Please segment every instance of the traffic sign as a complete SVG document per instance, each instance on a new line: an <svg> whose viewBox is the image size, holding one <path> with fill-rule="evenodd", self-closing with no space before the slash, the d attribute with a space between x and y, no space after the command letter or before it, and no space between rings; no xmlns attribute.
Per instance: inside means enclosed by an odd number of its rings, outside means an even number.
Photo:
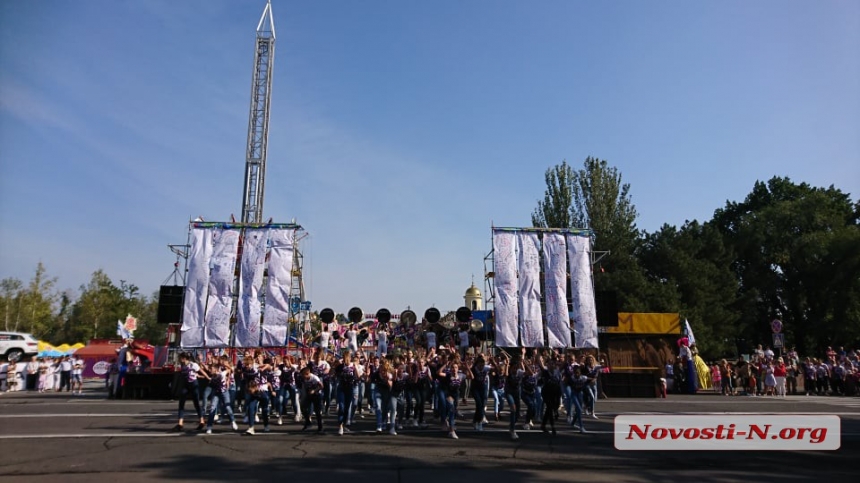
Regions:
<svg viewBox="0 0 860 483"><path fill-rule="evenodd" d="M773 333L773 344L774 348L779 349L785 348L784 347L784 334L779 333L775 333L774 335Z"/></svg>
<svg viewBox="0 0 860 483"><path fill-rule="evenodd" d="M300 308L300 305L301 301L299 297L292 297L290 301L290 306L293 313L298 312Z"/></svg>
<svg viewBox="0 0 860 483"><path fill-rule="evenodd" d="M310 311L312 306L312 305L310 301L303 301L302 303L301 301L300 307L301 311Z"/></svg>
<svg viewBox="0 0 860 483"><path fill-rule="evenodd" d="M783 327L782 321L778 320L778 319L774 319L771 323L771 327L774 334L780 334Z"/></svg>

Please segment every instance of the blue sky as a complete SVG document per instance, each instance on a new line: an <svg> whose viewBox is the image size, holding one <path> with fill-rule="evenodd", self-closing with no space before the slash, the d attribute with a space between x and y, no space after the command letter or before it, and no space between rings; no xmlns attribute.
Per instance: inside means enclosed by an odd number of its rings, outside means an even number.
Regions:
<svg viewBox="0 0 860 483"><path fill-rule="evenodd" d="M480 286L484 255L490 250L490 226L525 226L544 189L544 170L566 159L577 168L590 154L620 169L640 214L638 226L647 231L693 219L706 220L728 200L742 200L756 181L779 175L821 186L835 185L857 200L860 192L860 1L587 2L563 1L306 2L274 0L277 39L264 216L285 222L295 217L311 233L305 244L307 289L315 307L389 309L457 308L474 272ZM165 245L184 242L190 217L223 220L240 215L254 32L265 2L208 0L124 2L93 0L84 2L11 0L0 3L0 277L29 278L40 259L62 287L75 289L101 267L116 281L129 280L150 294L170 274L174 258Z"/></svg>

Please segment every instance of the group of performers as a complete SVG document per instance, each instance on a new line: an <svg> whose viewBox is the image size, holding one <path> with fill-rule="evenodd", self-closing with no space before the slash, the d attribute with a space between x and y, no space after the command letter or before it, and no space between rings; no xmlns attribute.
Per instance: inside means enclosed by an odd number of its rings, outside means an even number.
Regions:
<svg viewBox="0 0 860 483"><path fill-rule="evenodd" d="M310 357L266 355L259 351L247 353L234 365L227 355L196 361L188 352L180 357L182 386L179 401L179 420L174 430L183 431L186 400L192 401L197 417L197 430L211 433L216 422L222 419L238 430L237 412L242 412L247 435L254 435L256 423L262 423L264 433L274 423L281 426L286 418L302 424L302 431L324 432L324 418L336 414L337 434L348 434L357 419L374 416L376 432L394 435L404 427L427 429L434 419L450 438L457 439L457 422L468 394L474 402L472 425L476 431L483 431L484 425L501 422L507 405L507 428L511 439L518 439L517 428L529 430L539 424L543 431L555 435L557 422L563 410L568 424L585 434L584 415L596 419L597 380L601 371L593 356L547 349L525 349L501 350L494 354L462 349L456 344L410 348L391 355L384 344L379 344L375 352L365 352L347 335L345 347L339 353L320 347L314 349Z"/></svg>

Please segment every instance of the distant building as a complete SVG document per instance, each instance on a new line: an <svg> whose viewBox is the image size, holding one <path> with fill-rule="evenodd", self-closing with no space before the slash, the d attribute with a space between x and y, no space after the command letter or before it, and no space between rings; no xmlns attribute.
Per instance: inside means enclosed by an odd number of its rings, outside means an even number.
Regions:
<svg viewBox="0 0 860 483"><path fill-rule="evenodd" d="M466 291L464 297L465 305L463 305L473 311L478 311L483 309L482 300L482 294L480 290L475 286L473 281L470 287Z"/></svg>

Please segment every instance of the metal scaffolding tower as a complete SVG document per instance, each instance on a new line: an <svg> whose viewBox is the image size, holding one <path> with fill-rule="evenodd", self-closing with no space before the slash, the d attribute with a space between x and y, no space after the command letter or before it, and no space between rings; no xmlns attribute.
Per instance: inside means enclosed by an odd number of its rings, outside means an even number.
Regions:
<svg viewBox="0 0 860 483"><path fill-rule="evenodd" d="M275 41L275 32L271 4L269 0L259 21L256 32L255 57L251 95L243 202L241 223L262 223L268 133Z"/></svg>

